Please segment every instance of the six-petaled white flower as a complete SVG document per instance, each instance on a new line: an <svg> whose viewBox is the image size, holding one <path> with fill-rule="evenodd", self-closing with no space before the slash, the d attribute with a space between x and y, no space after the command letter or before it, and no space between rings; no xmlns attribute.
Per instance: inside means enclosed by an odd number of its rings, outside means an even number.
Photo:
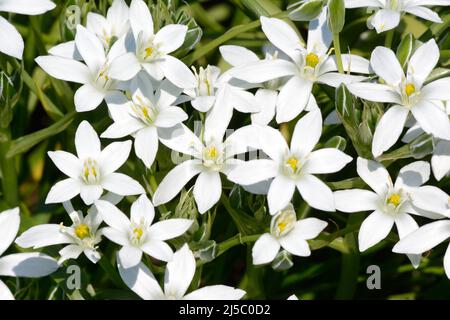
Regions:
<svg viewBox="0 0 450 320"><path fill-rule="evenodd" d="M426 84L427 79L439 60L439 49L434 39L432 39L420 46L413 54L409 60L406 75L403 70L393 51L384 47L378 47L373 51L370 62L375 72L386 84L364 82L349 84L348 88L354 95L367 100L395 104L385 112L376 127L372 144L372 152L375 157L379 156L397 142L403 130L407 117L411 113L424 131L442 139L450 140L450 122L446 113L439 105L439 100L450 100L450 77L443 78Z"/></svg>
<svg viewBox="0 0 450 320"><path fill-rule="evenodd" d="M106 52L101 40L83 26L78 25L75 39L76 53L73 48L56 48L52 51L54 55L42 56L35 59L39 66L45 71L53 77L63 80L78 83L83 85L76 91L74 98L75 105L77 112L83 112L90 111L98 107L107 96L117 91L121 84L110 76L110 66L112 61L125 52L125 38L124 36L116 41L108 52ZM78 54L85 64L77 60Z"/></svg>
<svg viewBox="0 0 450 320"><path fill-rule="evenodd" d="M124 94L118 93L109 97L107 101L111 116L114 122L106 131L101 134L101 138L121 138L132 134L135 138L134 146L136 154L144 163L146 167L150 168L157 154L159 142L159 130L170 128L181 123L188 118L187 114L179 107L174 106L181 91L166 80L160 83L158 88L153 89L152 82L149 76L144 72L140 72L137 77L131 81L130 90L131 100Z"/></svg>
<svg viewBox="0 0 450 320"><path fill-rule="evenodd" d="M335 207L332 191L327 185L314 175L338 172L353 159L336 148L326 148L313 151L320 138L322 130L322 119L320 110L310 112L301 118L296 124L292 138L290 148L280 132L270 127L260 127L258 131L259 145L264 152L271 158L251 160L240 164L228 174L228 179L242 185L250 185L267 179L274 178L270 185L267 197L270 214L274 214L286 207L291 200L297 187L303 199L312 207L324 211L334 211Z"/></svg>
<svg viewBox="0 0 450 320"><path fill-rule="evenodd" d="M347 212L373 211L362 223L359 232L359 250L364 251L386 238L395 223L401 239L418 228L417 222L409 214L419 215L436 219L445 217L448 195L437 187L429 186L422 186L430 177L430 167L427 162L419 161L407 165L400 170L397 180L393 182L387 170L377 162L358 157L357 164L357 170L360 177L370 186L373 191L360 189L342 190L334 193L337 210ZM419 266L420 256L409 256L414 266Z"/></svg>
<svg viewBox="0 0 450 320"><path fill-rule="evenodd" d="M260 17L262 28L271 43L290 57L290 61L282 59L269 59L258 61L248 65L233 73L234 77L252 83L260 83L283 77L289 78L280 91L276 105L276 119L278 123L290 121L300 114L308 104L314 83L320 83L336 87L343 83L358 82L366 78L361 76L337 73L337 66L335 57L330 55L329 49L332 39L332 35L327 26L327 10L325 7L319 18L310 22L306 47L295 31L285 22L276 18ZM360 73L369 73L369 64L367 60L358 56L343 54L342 58L345 70Z"/></svg>
<svg viewBox="0 0 450 320"><path fill-rule="evenodd" d="M312 239L318 236L327 226L327 222L314 218L308 218L297 221L296 212L290 203L288 206L272 217L270 228L270 232L262 235L255 243L252 250L253 264L257 265L269 263L273 261L281 248L294 255L305 257L310 255L311 251L306 240Z"/></svg>
<svg viewBox="0 0 450 320"><path fill-rule="evenodd" d="M153 19L149 9L143 0L133 0L130 5L129 16L132 32L132 41L127 41L127 53L119 57L112 62L110 70L111 77L123 81L130 80L142 69L149 73L155 80L161 80L165 77L175 85L181 88L194 88L196 84L195 78L186 65L182 62L169 54L182 46L188 29L186 25L174 24L166 25L155 34L154 32Z"/></svg>
<svg viewBox="0 0 450 320"><path fill-rule="evenodd" d="M72 199L79 194L83 200L85 204L89 205L101 197L104 189L122 196L141 194L145 192L141 185L135 180L124 174L114 172L118 169L126 162L130 153L132 143L129 141L112 143L102 150L101 147L99 137L91 125L87 121L83 121L79 126L76 132L75 141L77 156L64 151L49 152L48 155L60 170L70 178L68 178L55 184L51 189L46 199L46 203L62 203Z"/></svg>
<svg viewBox="0 0 450 320"><path fill-rule="evenodd" d="M123 267L127 268L138 265L141 260L143 252L161 261L169 261L172 259L173 251L165 241L183 235L191 226L194 220L184 219L172 219L164 220L154 223L155 214L153 205L145 195L141 195L131 206L130 219L109 201L100 200L96 201L95 205L105 222L109 227L104 228L102 232L105 237L122 246L118 254Z"/></svg>
<svg viewBox="0 0 450 320"><path fill-rule="evenodd" d="M120 255L117 256L119 272L126 285L143 299L148 300L239 300L246 294L243 290L223 285L218 285L206 286L186 294L187 291L194 277L196 269L196 263L194 255L186 243L182 248L175 252L171 261L167 263L164 280L164 289L162 289L155 277L147 267L142 263L134 267L128 268L124 265L123 261Z"/></svg>

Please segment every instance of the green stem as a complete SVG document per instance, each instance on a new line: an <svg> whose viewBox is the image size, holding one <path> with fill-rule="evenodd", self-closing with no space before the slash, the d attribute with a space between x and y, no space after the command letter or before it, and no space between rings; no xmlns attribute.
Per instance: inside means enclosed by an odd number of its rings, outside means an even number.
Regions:
<svg viewBox="0 0 450 320"><path fill-rule="evenodd" d="M386 32L386 36L384 46L388 48L391 48L393 42L394 34L394 29L390 30Z"/></svg>
<svg viewBox="0 0 450 320"><path fill-rule="evenodd" d="M11 134L9 129L0 129L0 137L2 137L0 140L0 167L2 174L2 188L4 200L11 206L13 207L17 206L19 202L17 174L15 161L15 157L11 158L6 157L11 145Z"/></svg>
<svg viewBox="0 0 450 320"><path fill-rule="evenodd" d="M358 247L357 235L356 232L347 233L344 238L344 244L347 248L347 250L342 252L341 269L340 278L336 294L336 299L345 300L353 298L356 290L360 265L360 255ZM347 224L348 228L353 225L359 225L364 216L356 214L350 214Z"/></svg>
<svg viewBox="0 0 450 320"><path fill-rule="evenodd" d="M342 60L340 44L339 33L335 32L333 34L333 41L336 59L337 66L339 73L344 73L343 63Z"/></svg>

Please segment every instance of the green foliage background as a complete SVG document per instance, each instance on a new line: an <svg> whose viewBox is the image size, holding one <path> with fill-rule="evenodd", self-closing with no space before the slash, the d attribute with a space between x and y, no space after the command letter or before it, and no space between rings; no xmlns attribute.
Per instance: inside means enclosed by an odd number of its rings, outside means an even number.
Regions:
<svg viewBox="0 0 450 320"><path fill-rule="evenodd" d="M285 299L294 292L301 299L330 299L334 298L377 299L415 298L420 299L450 299L450 282L445 276L442 264L445 246L441 245L427 254L418 270L414 270L405 256L392 253L391 249L398 237L393 233L383 242L362 254L357 253L355 236L364 214L324 213L310 208L296 195L293 201L300 217L311 215L330 222L325 234L311 243L313 254L308 258L294 258L294 267L284 271L275 271L268 267L255 267L251 265L251 245L255 239L252 235L262 232L270 219L264 210L265 198L248 194L228 183L224 187L226 195L213 213L198 217L199 228L192 236L190 247L203 249L209 254L208 248L216 250L217 257L200 268L193 286L197 286L201 283L234 285L246 290L249 298ZM58 8L42 16L30 17L7 15L25 39L24 59L22 63L0 54L1 81L0 114L0 161L2 185L0 196L0 211L19 204L22 211L21 232L36 224L67 222L68 218L61 205L44 205L45 198L51 186L62 177L46 155L47 150L74 150L73 140L77 124L86 118L100 133L110 124L105 103L92 113L75 114L73 97L76 86L47 76L34 62L35 57L47 54L47 49L59 43L73 39L74 35L65 22L70 18L69 6L75 4L82 8L82 23L88 10L106 14L109 1L55 0ZM201 65L214 64L224 69L229 67L220 57L218 46L226 43L245 46L261 55L261 47L267 43L258 20L259 15L274 15L287 17L281 8L286 8L290 1L252 0L159 1L156 5L151 1L156 23L184 21L190 25L190 39L176 54L187 64ZM66 274L64 267L50 277L34 280L8 278L6 282L19 299L75 299L80 297L97 299L110 298L127 299L136 297L122 282L115 268L114 253L116 246L103 240L101 247L104 256L98 265L93 265L82 255L78 261L70 261L65 264L79 264L83 271L83 290L74 292L65 287ZM337 92L324 86L315 86L315 92L324 116L337 106L341 113L351 112L356 121L344 120L344 126L327 126L320 142L337 146L354 157L364 152L377 120L384 110L382 105L364 105L359 102L345 106L339 104L339 97L346 93L343 87ZM439 8L438 12L443 20L443 24L431 24L410 15L404 16L392 39L392 47L394 51L402 42L400 56L405 55L405 48L414 43L414 39L426 40L433 36L441 49L441 68L436 76L449 75L450 51L450 9ZM351 51L367 58L376 46L386 44L386 35L367 30L366 22L368 15L365 9L346 10L346 22L340 34L342 52ZM146 186L149 194L153 193L155 186L172 167L169 150L162 145L155 165L147 171L133 153L122 170ZM419 155L424 150L408 144L384 156L385 163L394 176L406 162L403 158ZM353 163L340 173L326 176L327 183L334 189L363 186ZM190 194L184 194L180 203L178 197L159 212L164 216L198 216ZM382 290L368 290L365 283L367 278L366 268L373 264L379 265L382 273ZM249 117L239 114L234 116L231 126L236 128L249 123ZM307 34L307 22L289 22L297 27L304 39ZM191 116L188 122L190 128L199 115L187 104L185 109ZM450 192L450 179L446 178L436 185ZM164 269L152 260L152 268L155 273L162 273ZM130 197L119 206L126 210L134 199ZM193 44L201 34L201 41L194 50L190 50L189 41ZM58 247L44 249L50 255L57 256ZM75 202L75 208L83 208L81 202ZM18 247L9 250L23 251Z"/></svg>

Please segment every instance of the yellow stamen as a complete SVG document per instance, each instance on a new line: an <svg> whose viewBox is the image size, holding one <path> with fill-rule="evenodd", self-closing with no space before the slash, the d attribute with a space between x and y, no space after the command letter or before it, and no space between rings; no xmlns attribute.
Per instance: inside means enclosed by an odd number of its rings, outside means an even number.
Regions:
<svg viewBox="0 0 450 320"><path fill-rule="evenodd" d="M294 172L297 171L298 165L299 162L297 158L293 157L289 158L286 162L291 168Z"/></svg>
<svg viewBox="0 0 450 320"><path fill-rule="evenodd" d="M154 51L152 47L149 47L145 49L145 54L146 52L145 58L146 58L150 57L153 53L153 51Z"/></svg>
<svg viewBox="0 0 450 320"><path fill-rule="evenodd" d="M279 222L278 225L277 225L280 232L280 233L284 233L283 232L287 226L287 222L283 221L281 222Z"/></svg>
<svg viewBox="0 0 450 320"><path fill-rule="evenodd" d="M390 195L387 200L387 203L390 204L394 205L396 207L400 204L401 198L401 196L399 194L395 193L391 195Z"/></svg>
<svg viewBox="0 0 450 320"><path fill-rule="evenodd" d="M89 236L90 235L90 231L89 227L85 224L79 224L79 225L75 227L75 234L79 239L83 239Z"/></svg>
<svg viewBox="0 0 450 320"><path fill-rule="evenodd" d="M136 227L133 231L133 232L135 236L138 241L140 240L143 234L143 231L141 227Z"/></svg>
<svg viewBox="0 0 450 320"><path fill-rule="evenodd" d="M211 158L216 158L217 156L217 148L213 147L211 147L207 152L208 157Z"/></svg>
<svg viewBox="0 0 450 320"><path fill-rule="evenodd" d="M306 57L306 65L310 67L315 68L319 62L319 57L314 53L309 53Z"/></svg>
<svg viewBox="0 0 450 320"><path fill-rule="evenodd" d="M405 88L405 92L408 97L412 95L414 92L415 94L415 88L414 84L410 83L409 83L407 84L406 84Z"/></svg>

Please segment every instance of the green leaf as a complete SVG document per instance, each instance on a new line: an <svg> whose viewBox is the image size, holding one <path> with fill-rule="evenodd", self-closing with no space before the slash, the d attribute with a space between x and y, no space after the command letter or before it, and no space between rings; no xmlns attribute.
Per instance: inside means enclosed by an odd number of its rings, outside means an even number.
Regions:
<svg viewBox="0 0 450 320"><path fill-rule="evenodd" d="M414 49L414 39L413 35L410 33L404 37L401 41L397 49L396 56L399 61L402 68L405 68L410 57Z"/></svg>
<svg viewBox="0 0 450 320"><path fill-rule="evenodd" d="M446 77L449 77L450 75L450 69L444 68L437 68L435 69L434 69L425 81L424 84L425 85L436 80Z"/></svg>
<svg viewBox="0 0 450 320"><path fill-rule="evenodd" d="M347 142L343 137L339 136L334 136L325 143L324 148L336 148L342 151L346 150Z"/></svg>
<svg viewBox="0 0 450 320"><path fill-rule="evenodd" d="M13 141L8 152L6 156L8 158L12 158L22 153L26 152L36 145L42 141L51 137L65 130L71 123L74 119L76 113L72 112L63 117L62 119L47 128L41 130L25 136L19 138Z"/></svg>
<svg viewBox="0 0 450 320"><path fill-rule="evenodd" d="M335 34L341 32L344 26L345 22L345 5L344 0L329 0L328 3L328 25L331 32Z"/></svg>
<svg viewBox="0 0 450 320"><path fill-rule="evenodd" d="M291 20L298 21L309 21L313 20L317 18L321 12L323 8L323 0L313 0L311 1L305 1L307 2L302 1L298 3L292 5L288 7L289 13L288 15Z"/></svg>

